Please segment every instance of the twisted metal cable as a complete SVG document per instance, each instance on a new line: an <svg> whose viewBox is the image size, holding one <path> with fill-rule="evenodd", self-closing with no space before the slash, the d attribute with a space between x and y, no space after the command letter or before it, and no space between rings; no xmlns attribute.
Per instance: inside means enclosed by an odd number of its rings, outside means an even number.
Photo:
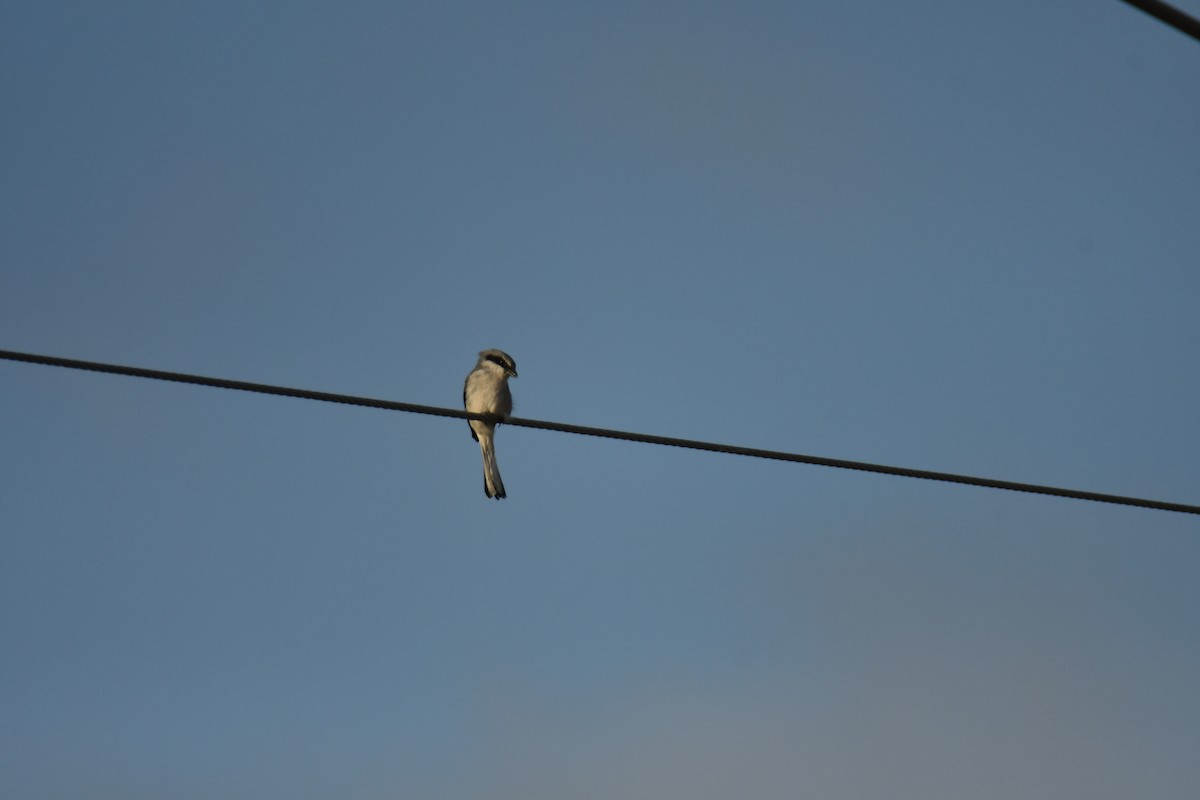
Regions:
<svg viewBox="0 0 1200 800"><path fill-rule="evenodd" d="M651 444L859 471L1073 499L1200 515L1200 506L992 479L784 452L545 421L511 417L503 422L508 425ZM489 419L488 415L471 413L461 410L219 378L10 351L0 349L0 359L36 364L288 397L398 411L464 419Z"/></svg>
<svg viewBox="0 0 1200 800"><path fill-rule="evenodd" d="M1200 21L1160 0L1123 0L1128 4L1137 8L1166 24L1195 39L1200 40Z"/></svg>

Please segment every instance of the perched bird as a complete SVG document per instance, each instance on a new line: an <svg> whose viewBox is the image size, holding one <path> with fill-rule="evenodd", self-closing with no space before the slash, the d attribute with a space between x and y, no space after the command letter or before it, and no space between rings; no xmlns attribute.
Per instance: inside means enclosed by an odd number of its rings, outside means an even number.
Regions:
<svg viewBox="0 0 1200 800"><path fill-rule="evenodd" d="M493 441L496 424L503 421L511 414L513 406L512 396L508 384L508 377L517 377L515 361L506 353L498 349L488 349L479 353L478 363L466 378L463 396L465 408L468 412L491 415L496 419L488 420L469 420L472 437L479 442L482 452L485 495L489 498L503 499L507 496L496 461Z"/></svg>

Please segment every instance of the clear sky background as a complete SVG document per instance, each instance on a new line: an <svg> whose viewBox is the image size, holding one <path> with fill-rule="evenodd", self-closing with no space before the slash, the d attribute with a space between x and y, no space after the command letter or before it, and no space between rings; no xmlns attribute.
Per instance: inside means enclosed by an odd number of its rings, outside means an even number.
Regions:
<svg viewBox="0 0 1200 800"><path fill-rule="evenodd" d="M516 415L1180 502L1200 503L1200 44L1116 0L1006 3L72 2L0 2L0 348L454 407L479 349L499 346L517 359ZM1196 517L510 428L497 436L508 501L484 499L478 451L465 422L0 362L0 795L12 798L909 798L1195 798L1200 784L1200 528Z"/></svg>

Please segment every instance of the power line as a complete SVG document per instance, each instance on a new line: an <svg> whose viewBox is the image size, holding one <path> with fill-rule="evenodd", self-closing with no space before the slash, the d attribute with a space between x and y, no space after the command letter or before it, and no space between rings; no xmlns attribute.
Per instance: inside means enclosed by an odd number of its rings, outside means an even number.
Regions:
<svg viewBox="0 0 1200 800"><path fill-rule="evenodd" d="M521 418L508 418L504 424L522 427L760 458L997 489L1200 515L1200 506L975 477L957 474L913 469L753 448ZM460 410L203 376L1 350L0 358L13 361L251 392L398 411L464 419L488 419L486 415L475 414Z"/></svg>
<svg viewBox="0 0 1200 800"><path fill-rule="evenodd" d="M1123 0L1127 3L1158 19L1168 25L1193 38L1200 40L1200 21L1193 17L1159 0Z"/></svg>

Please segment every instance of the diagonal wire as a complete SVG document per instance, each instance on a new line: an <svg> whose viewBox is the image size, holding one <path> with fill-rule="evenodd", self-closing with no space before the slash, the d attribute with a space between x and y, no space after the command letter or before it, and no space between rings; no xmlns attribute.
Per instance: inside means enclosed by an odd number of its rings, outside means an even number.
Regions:
<svg viewBox="0 0 1200 800"><path fill-rule="evenodd" d="M980 487L1200 515L1200 506L954 474L745 447L545 421L509 417L503 423L515 426L735 455L975 486ZM18 352L0 350L0 359L36 364L304 399L463 419L492 419L487 415L471 413L461 410L301 389L249 382Z"/></svg>
<svg viewBox="0 0 1200 800"><path fill-rule="evenodd" d="M1200 21L1166 3L1156 0L1123 0L1128 4L1137 8L1166 24L1193 38L1200 40Z"/></svg>

